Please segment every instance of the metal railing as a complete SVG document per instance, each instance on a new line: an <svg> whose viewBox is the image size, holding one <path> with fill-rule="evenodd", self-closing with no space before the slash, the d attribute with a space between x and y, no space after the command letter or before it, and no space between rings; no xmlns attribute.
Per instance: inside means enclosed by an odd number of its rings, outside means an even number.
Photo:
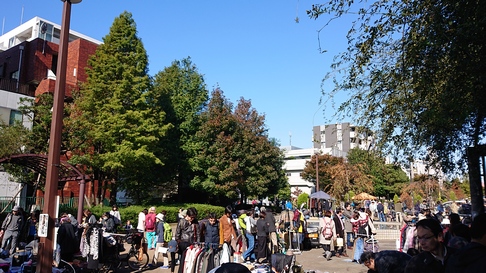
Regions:
<svg viewBox="0 0 486 273"><path fill-rule="evenodd" d="M2 78L0 78L0 90L2 90L16 93L21 94L28 96L34 97L34 92L30 90L30 86L27 84L17 84L17 80L8 79Z"/></svg>
<svg viewBox="0 0 486 273"><path fill-rule="evenodd" d="M34 204L38 208L42 210L44 203L44 197L26 197L24 198L15 198L19 200L19 204L22 208L26 209L30 209ZM60 206L63 207L73 208L77 208L79 199L79 197L72 197L66 198L60 198ZM4 211L10 211L16 203L11 201L12 197L7 197L3 196L5 197L0 197L0 208L9 207Z"/></svg>
<svg viewBox="0 0 486 273"><path fill-rule="evenodd" d="M400 237L400 230L402 226L402 224L398 222L380 222L375 220L373 223L375 227L376 231L376 233L375 238L379 240L392 240L399 239Z"/></svg>

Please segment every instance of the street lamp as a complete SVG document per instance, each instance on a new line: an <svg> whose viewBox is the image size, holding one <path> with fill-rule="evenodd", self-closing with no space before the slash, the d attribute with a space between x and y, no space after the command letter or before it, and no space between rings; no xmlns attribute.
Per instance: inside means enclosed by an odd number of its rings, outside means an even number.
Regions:
<svg viewBox="0 0 486 273"><path fill-rule="evenodd" d="M46 178L43 213L48 214L47 237L40 237L38 257L41 257L35 271L39 273L52 271L53 253L53 246L55 234L55 230L56 206L56 198L58 187L61 141L61 137L63 122L64 102L66 81L67 59L69 36L71 5L81 2L83 0L60 0L64 2L63 9L58 60L55 86L51 128L49 144L48 160L46 170Z"/></svg>

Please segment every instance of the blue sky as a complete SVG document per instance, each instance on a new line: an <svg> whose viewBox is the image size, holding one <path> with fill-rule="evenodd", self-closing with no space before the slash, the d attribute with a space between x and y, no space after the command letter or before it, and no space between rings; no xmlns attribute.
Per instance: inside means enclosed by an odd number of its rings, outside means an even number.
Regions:
<svg viewBox="0 0 486 273"><path fill-rule="evenodd" d="M114 19L124 11L131 12L137 25L138 35L141 39L149 56L149 74L153 75L170 65L172 61L190 57L204 78L209 90L219 85L228 99L235 104L240 97L251 100L253 107L261 114L265 115L270 137L278 139L283 146L291 145L309 149L312 145L312 126L323 124L332 117L333 111L329 105L321 106L321 81L330 68L333 56L347 48L345 36L349 28L349 17L332 23L321 32L321 48L328 51L323 54L319 52L318 31L327 21L326 17L317 20L309 19L305 12L317 1L297 0L269 0L251 1L235 0L193 1L179 0L175 1L153 0L86 0L72 6L71 29L101 41L108 33ZM37 16L61 25L63 1L58 0L0 0L0 12L4 33L24 22Z"/></svg>

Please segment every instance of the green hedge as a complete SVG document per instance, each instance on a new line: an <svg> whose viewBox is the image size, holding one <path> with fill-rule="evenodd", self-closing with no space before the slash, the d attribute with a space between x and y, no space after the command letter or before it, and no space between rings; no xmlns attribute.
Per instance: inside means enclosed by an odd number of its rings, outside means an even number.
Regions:
<svg viewBox="0 0 486 273"><path fill-rule="evenodd" d="M207 217L210 212L214 212L219 219L224 213L225 208L223 207L204 204L192 204L188 203L186 204L172 204L157 206L156 209L156 213L160 213L164 210L167 212L166 217L166 222L173 223L177 222L177 216L180 208L186 209L190 207L196 208L198 215L198 219L202 219ZM149 209L150 207L136 205L125 207L119 207L120 212L122 220L122 225L124 225L128 219L130 220L132 225L136 228L139 213L144 209ZM90 209L98 218L105 212L111 210L111 207L103 206L95 206Z"/></svg>
<svg viewBox="0 0 486 273"><path fill-rule="evenodd" d="M167 211L166 219L169 223L173 223L177 222L177 216L180 208L186 209L190 207L195 207L198 213L198 219L205 219L210 212L214 212L219 219L224 213L225 208L220 206L216 206L204 204L194 204L188 203L186 204L172 204L157 206L156 209L156 213L159 213L164 210ZM124 226L127 220L130 220L134 228L136 228L138 221L138 214L145 208L149 209L149 207L140 206L136 205L125 207L119 207L120 212L122 220L122 226ZM111 210L111 206L103 206L99 205L89 208L99 221L99 219L103 213ZM66 212L72 214L75 218L77 215L77 208L73 208L65 206L60 206L59 210L59 214ZM6 216L10 211L6 211L0 215L0 225Z"/></svg>

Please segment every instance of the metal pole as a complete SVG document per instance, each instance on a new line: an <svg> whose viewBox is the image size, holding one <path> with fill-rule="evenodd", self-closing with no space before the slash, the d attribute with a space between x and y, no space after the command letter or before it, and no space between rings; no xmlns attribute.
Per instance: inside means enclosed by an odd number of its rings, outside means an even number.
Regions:
<svg viewBox="0 0 486 273"><path fill-rule="evenodd" d="M36 272L40 273L52 271L53 253L53 247L55 232L56 204L56 197L58 190L59 168L60 162L61 137L63 122L63 113L66 81L67 61L67 55L69 36L71 5L71 0L64 0L60 39L58 66L54 94L54 98L49 146L48 159L46 173L45 198L43 213L49 214L48 225L48 230L47 237L41 237L39 245L39 253L38 257L40 257Z"/></svg>
<svg viewBox="0 0 486 273"><path fill-rule="evenodd" d="M77 219L79 225L80 223L81 225L82 221L84 206L84 202L85 188L86 182L84 178L81 180L80 187L78 202L78 208Z"/></svg>
<svg viewBox="0 0 486 273"><path fill-rule="evenodd" d="M319 162L318 159L319 161L318 157L319 155L317 151L316 153L316 192L320 191L319 190L319 179L318 164Z"/></svg>
<svg viewBox="0 0 486 273"><path fill-rule="evenodd" d="M16 90L19 94L19 85L21 78L20 79L21 75L22 61L23 54L24 48L24 46L22 45L19 46L20 53L19 60L18 73L18 77L16 86Z"/></svg>

